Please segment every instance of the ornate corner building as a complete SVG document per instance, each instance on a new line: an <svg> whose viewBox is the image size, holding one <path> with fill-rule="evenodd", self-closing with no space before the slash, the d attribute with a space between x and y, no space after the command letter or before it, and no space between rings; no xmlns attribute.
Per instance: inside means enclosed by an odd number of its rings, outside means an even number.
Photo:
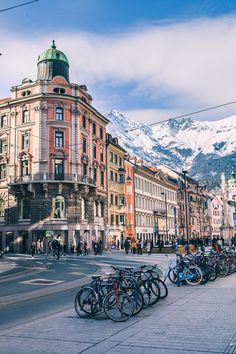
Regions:
<svg viewBox="0 0 236 354"><path fill-rule="evenodd" d="M71 242L87 241L91 245L92 240L101 238L105 243L105 234L107 222L106 159L106 126L109 121L92 106L92 98L85 85L72 84L69 80L69 63L65 54L56 48L54 40L52 46L38 57L38 71L37 80L24 79L21 85L13 86L11 90L11 97L0 101L0 245L4 251L27 252L32 241L42 240L59 233L66 247Z"/></svg>

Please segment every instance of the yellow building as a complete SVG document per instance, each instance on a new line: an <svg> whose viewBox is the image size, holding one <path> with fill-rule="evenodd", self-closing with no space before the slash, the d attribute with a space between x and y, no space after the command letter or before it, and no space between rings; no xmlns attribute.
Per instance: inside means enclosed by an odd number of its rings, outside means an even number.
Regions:
<svg viewBox="0 0 236 354"><path fill-rule="evenodd" d="M124 159L126 152L118 143L118 139L111 136L111 134L107 134L107 176L108 210L108 221L107 236L109 243L109 247L120 247L123 243L125 238L126 216L125 218L126 210L125 185L125 176Z"/></svg>

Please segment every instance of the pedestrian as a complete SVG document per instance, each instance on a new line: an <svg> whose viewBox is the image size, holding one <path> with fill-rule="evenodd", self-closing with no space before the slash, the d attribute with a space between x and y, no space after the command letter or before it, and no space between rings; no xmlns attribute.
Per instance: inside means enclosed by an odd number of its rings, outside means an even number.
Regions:
<svg viewBox="0 0 236 354"><path fill-rule="evenodd" d="M83 250L84 248L84 256L88 255L88 246L87 241L84 241Z"/></svg>
<svg viewBox="0 0 236 354"><path fill-rule="evenodd" d="M73 240L70 240L70 254L72 254L73 256L74 252L74 244Z"/></svg>
<svg viewBox="0 0 236 354"><path fill-rule="evenodd" d="M143 242L140 238L137 245L137 249L138 255L142 255L143 243Z"/></svg>
<svg viewBox="0 0 236 354"><path fill-rule="evenodd" d="M98 250L98 245L96 241L92 241L92 248L95 256L96 254L97 256Z"/></svg>
<svg viewBox="0 0 236 354"><path fill-rule="evenodd" d="M222 247L224 247L224 240L223 236L221 237Z"/></svg>
<svg viewBox="0 0 236 354"><path fill-rule="evenodd" d="M131 242L131 247L133 254L133 256L136 252L136 248L137 244L135 238L133 238Z"/></svg>
<svg viewBox="0 0 236 354"><path fill-rule="evenodd" d="M41 242L39 238L37 241L36 252L38 254L42 252L40 251L41 249Z"/></svg>
<svg viewBox="0 0 236 354"><path fill-rule="evenodd" d="M118 238L117 243L117 250L119 250L120 242Z"/></svg>
<svg viewBox="0 0 236 354"><path fill-rule="evenodd" d="M147 250L147 252L150 256L151 254L151 244L150 240L147 240L146 248Z"/></svg>
<svg viewBox="0 0 236 354"><path fill-rule="evenodd" d="M125 253L128 254L129 253L130 243L128 239L126 238L124 243Z"/></svg>
<svg viewBox="0 0 236 354"><path fill-rule="evenodd" d="M33 259L36 251L36 245L34 241L33 241L31 245L31 256Z"/></svg>
<svg viewBox="0 0 236 354"><path fill-rule="evenodd" d="M101 239L98 241L98 252L101 256L103 252L103 243Z"/></svg>

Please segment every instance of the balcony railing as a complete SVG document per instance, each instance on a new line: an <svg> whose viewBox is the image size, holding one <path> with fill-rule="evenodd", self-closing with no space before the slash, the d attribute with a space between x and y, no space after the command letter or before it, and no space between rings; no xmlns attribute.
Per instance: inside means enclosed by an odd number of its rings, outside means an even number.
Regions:
<svg viewBox="0 0 236 354"><path fill-rule="evenodd" d="M44 172L46 173L38 173L30 175L15 178L11 177L10 178L9 184L21 184L25 183L42 182L55 182L53 181L62 182L72 182L72 183L76 182L84 184L94 185L95 186L96 185L96 181L92 178L88 176L84 176L77 174L58 174L50 173Z"/></svg>
<svg viewBox="0 0 236 354"><path fill-rule="evenodd" d="M166 211L161 209L157 210L154 210L154 215L158 216L162 216L166 215Z"/></svg>

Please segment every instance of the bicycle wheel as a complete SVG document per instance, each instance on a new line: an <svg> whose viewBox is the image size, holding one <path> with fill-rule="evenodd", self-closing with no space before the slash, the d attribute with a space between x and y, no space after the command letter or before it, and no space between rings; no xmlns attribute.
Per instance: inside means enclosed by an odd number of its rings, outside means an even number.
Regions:
<svg viewBox="0 0 236 354"><path fill-rule="evenodd" d="M96 291L93 288L89 287L85 287L80 290L81 291L77 294L78 296L78 300L77 298L78 304L81 310L89 315L93 315L98 312L99 309L98 298Z"/></svg>
<svg viewBox="0 0 236 354"><path fill-rule="evenodd" d="M106 315L112 320L116 322L122 322L127 320L133 315L134 311L134 303L131 297L124 292L124 291L119 290L117 291L112 291L105 296L103 303L103 308Z"/></svg>
<svg viewBox="0 0 236 354"><path fill-rule="evenodd" d="M170 269L168 273L168 277L171 282L175 284L177 283L177 270L175 266L174 268Z"/></svg>
<svg viewBox="0 0 236 354"><path fill-rule="evenodd" d="M160 298L163 299L167 297L168 295L168 289L166 285L163 280L159 279L158 282L157 282L160 289Z"/></svg>
<svg viewBox="0 0 236 354"><path fill-rule="evenodd" d="M139 290L141 291L143 298L143 309L145 309L149 306L150 302L150 298L148 290L147 290L143 284L139 286Z"/></svg>
<svg viewBox="0 0 236 354"><path fill-rule="evenodd" d="M229 267L227 263L225 262L220 262L218 265L218 276L223 277L227 276L229 272Z"/></svg>
<svg viewBox="0 0 236 354"><path fill-rule="evenodd" d="M149 296L150 305L152 305L156 303L160 298L160 290L159 285L152 281L145 281L144 284L145 287L148 292Z"/></svg>
<svg viewBox="0 0 236 354"><path fill-rule="evenodd" d="M200 268L195 266L190 266L185 272L185 277L184 277L187 283L187 284L192 285L199 285L202 280L202 276L203 278L202 272Z"/></svg>
<svg viewBox="0 0 236 354"><path fill-rule="evenodd" d="M81 293L83 290L82 288L77 294L74 301L74 308L78 316L82 318L87 318L91 316L91 315L83 310L80 305L80 299Z"/></svg>
<svg viewBox="0 0 236 354"><path fill-rule="evenodd" d="M144 303L143 295L142 295L141 291L140 291L133 287L129 287L125 289L125 292L130 296L134 303L134 311L133 315L135 315L137 314L142 310Z"/></svg>
<svg viewBox="0 0 236 354"><path fill-rule="evenodd" d="M208 277L209 281L214 281L217 277L217 272L215 268L213 267L208 266Z"/></svg>

